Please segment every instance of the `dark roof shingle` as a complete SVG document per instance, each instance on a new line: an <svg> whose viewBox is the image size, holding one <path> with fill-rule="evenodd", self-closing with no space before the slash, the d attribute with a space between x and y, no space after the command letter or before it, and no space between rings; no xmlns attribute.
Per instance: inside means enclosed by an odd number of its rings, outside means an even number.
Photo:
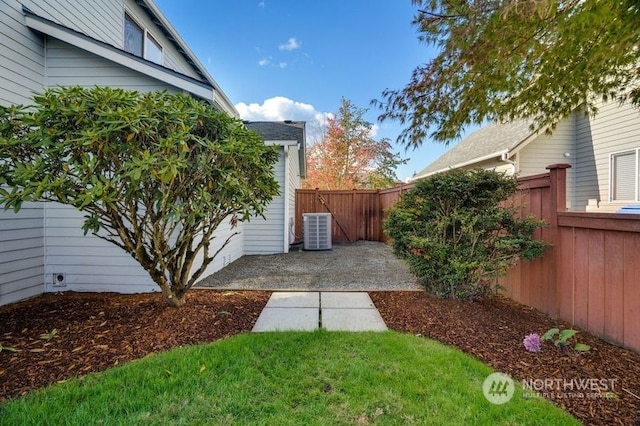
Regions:
<svg viewBox="0 0 640 426"><path fill-rule="evenodd" d="M305 121L254 121L245 121L245 124L249 129L254 131L261 135L265 141L276 141L295 140L302 144L304 143Z"/></svg>
<svg viewBox="0 0 640 426"><path fill-rule="evenodd" d="M414 179L422 177L443 170L470 163L493 154L497 156L503 152L507 152L515 147L534 133L530 130L529 123L525 121L514 121L507 123L494 123L477 130L462 140L429 165L414 176Z"/></svg>

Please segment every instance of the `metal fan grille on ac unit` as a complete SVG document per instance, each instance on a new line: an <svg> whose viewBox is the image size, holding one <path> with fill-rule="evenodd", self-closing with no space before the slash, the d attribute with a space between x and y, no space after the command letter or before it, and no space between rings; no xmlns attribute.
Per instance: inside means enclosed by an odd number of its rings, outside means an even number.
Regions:
<svg viewBox="0 0 640 426"><path fill-rule="evenodd" d="M327 250L331 249L331 213L307 213L303 215L303 232L304 244L303 248L306 250Z"/></svg>

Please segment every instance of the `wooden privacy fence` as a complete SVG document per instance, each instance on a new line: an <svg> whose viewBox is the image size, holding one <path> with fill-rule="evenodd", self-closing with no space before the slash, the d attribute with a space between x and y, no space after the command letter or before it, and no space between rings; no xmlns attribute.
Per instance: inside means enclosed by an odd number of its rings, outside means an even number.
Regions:
<svg viewBox="0 0 640 426"><path fill-rule="evenodd" d="M639 215L573 212L566 212L566 165L552 165L547 174L521 179L521 193L525 206L524 214L532 213L546 221L549 226L539 231L539 236L551 244L544 256L531 262L523 261L512 267L507 276L498 280L512 299L540 310L555 318L560 318L608 341L640 352L640 219Z"/></svg>
<svg viewBox="0 0 640 426"><path fill-rule="evenodd" d="M520 191L517 197L525 206L522 214L532 214L546 221L548 226L537 231L535 237L544 239L550 244L543 257L530 262L522 261L510 269L506 277L497 279L497 283L504 287L507 295L519 303L531 306L550 315L575 325L611 342L640 352L640 215L566 212L566 170L568 165L559 164L548 167L548 173L520 179ZM384 210L394 204L413 185L407 184L392 189L377 191L333 191L297 190L296 197L297 236L301 236L302 213L329 212L333 214L333 242L364 240L384 241L382 226Z"/></svg>
<svg viewBox="0 0 640 426"><path fill-rule="evenodd" d="M296 193L296 236L302 236L302 214L307 213L332 213L332 241L337 243L344 242L354 242L360 240L382 241L382 213L380 208L379 191L375 190L331 191L298 189Z"/></svg>
<svg viewBox="0 0 640 426"><path fill-rule="evenodd" d="M354 242L359 240L378 241L385 241L383 229L384 210L394 204L399 198L401 194L411 188L414 184L408 184L384 190L317 190L300 189L296 190L296 237L302 237L302 214L307 213L332 213L332 241L337 243L346 242Z"/></svg>

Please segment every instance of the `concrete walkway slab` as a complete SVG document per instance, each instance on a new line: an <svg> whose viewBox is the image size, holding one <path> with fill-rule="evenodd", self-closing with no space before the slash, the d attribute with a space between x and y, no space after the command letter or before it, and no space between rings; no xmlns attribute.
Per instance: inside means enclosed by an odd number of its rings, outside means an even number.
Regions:
<svg viewBox="0 0 640 426"><path fill-rule="evenodd" d="M350 331L354 332L367 331L386 331L387 327L378 310L374 308L370 309L356 308L358 309L332 308L323 308L321 315L322 327L329 331Z"/></svg>
<svg viewBox="0 0 640 426"><path fill-rule="evenodd" d="M312 331L318 328L319 324L319 308L270 308L266 307L261 313L256 322L252 330L254 332L281 331Z"/></svg>
<svg viewBox="0 0 640 426"><path fill-rule="evenodd" d="M270 298L266 306L268 308L320 308L320 298L318 292L274 292Z"/></svg>
<svg viewBox="0 0 640 426"><path fill-rule="evenodd" d="M383 319L366 292L274 292L258 318L252 331L256 332L279 331L312 331L321 327L331 331L383 331L387 329Z"/></svg>
<svg viewBox="0 0 640 426"><path fill-rule="evenodd" d="M374 304L369 296L366 292L322 292L320 296L322 308L375 308Z"/></svg>

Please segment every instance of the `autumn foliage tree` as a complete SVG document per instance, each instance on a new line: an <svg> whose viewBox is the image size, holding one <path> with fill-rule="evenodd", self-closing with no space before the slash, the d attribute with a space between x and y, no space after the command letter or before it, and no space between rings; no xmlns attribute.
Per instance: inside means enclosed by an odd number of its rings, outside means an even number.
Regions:
<svg viewBox="0 0 640 426"><path fill-rule="evenodd" d="M70 87L51 89L36 98L33 107L0 107L0 206L17 212L25 201L54 201L71 206L85 213L83 230L122 248L141 265L160 288L169 305L178 307L185 303L185 295L231 238L215 242L214 232L223 223L236 223L261 213L280 189L272 171L279 154L273 147L267 147L259 135L247 129L241 121L189 96L164 92L141 93L119 89Z"/></svg>
<svg viewBox="0 0 640 426"><path fill-rule="evenodd" d="M324 135L309 148L307 162L307 177L302 184L304 188L314 188L335 190L344 189L385 188L393 185L397 180L395 171L397 166L405 162L398 154L392 152L392 146L389 139L384 138L377 141L372 135L372 124L364 120L363 116L367 110L355 107L349 100L342 98L339 110L335 118L330 118Z"/></svg>

